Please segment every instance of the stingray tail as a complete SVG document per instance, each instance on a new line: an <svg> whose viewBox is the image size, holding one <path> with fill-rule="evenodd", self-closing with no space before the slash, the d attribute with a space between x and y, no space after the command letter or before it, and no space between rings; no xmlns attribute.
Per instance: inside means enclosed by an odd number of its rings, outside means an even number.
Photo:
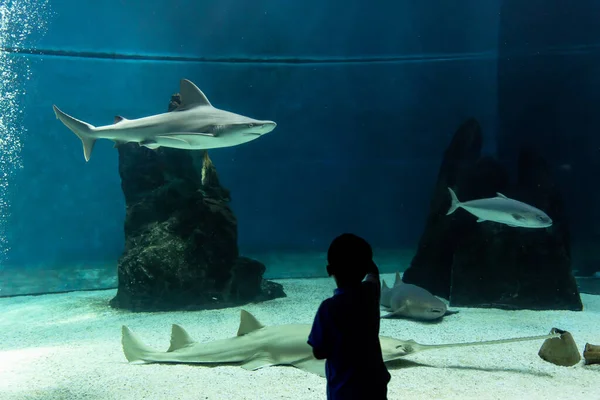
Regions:
<svg viewBox="0 0 600 400"><path fill-rule="evenodd" d="M153 353L157 351L147 346L126 326L122 326L122 345L125 356L128 361L132 363L146 363L145 356L149 353Z"/></svg>
<svg viewBox="0 0 600 400"><path fill-rule="evenodd" d="M451 198L451 205L446 215L449 215L456 211L461 205L461 204L456 195L454 191L449 187L448 188Z"/></svg>

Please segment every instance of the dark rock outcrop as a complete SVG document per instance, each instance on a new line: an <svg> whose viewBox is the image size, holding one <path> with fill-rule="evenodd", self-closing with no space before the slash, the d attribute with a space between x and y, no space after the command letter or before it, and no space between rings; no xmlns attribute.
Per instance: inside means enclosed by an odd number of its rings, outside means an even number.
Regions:
<svg viewBox="0 0 600 400"><path fill-rule="evenodd" d="M470 306L515 309L558 309L581 310L582 305L576 283L571 271L571 264L568 227L561 195L553 182L545 161L531 149L522 149L519 159L517 185L510 185L508 173L497 161L488 157L481 158L482 134L478 123L472 118L460 126L446 152L438 177L425 229L420 241L417 252L403 277L404 282L418 285L441 297L449 299L451 306ZM499 192L544 210L553 220L553 226L547 229L534 229L516 228L493 222L476 223L477 218L461 209L449 216L445 215L451 204L448 187L453 187L461 201L495 196Z"/></svg>
<svg viewBox="0 0 600 400"><path fill-rule="evenodd" d="M167 148L151 150L136 144L119 145L119 171L126 203L125 234L126 240L125 249L118 266L118 291L110 306L137 311L150 311L218 308L285 296L282 285L262 279L266 266L255 260L238 256L237 237L237 221L229 205L230 197L228 190L220 185L215 168L206 151L189 151ZM174 95L169 108L170 112L179 104L179 95Z"/></svg>

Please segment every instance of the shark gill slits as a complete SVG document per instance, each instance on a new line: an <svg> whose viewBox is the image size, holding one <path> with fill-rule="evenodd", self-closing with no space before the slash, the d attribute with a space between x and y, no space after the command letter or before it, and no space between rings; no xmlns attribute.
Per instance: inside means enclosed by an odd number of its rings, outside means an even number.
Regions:
<svg viewBox="0 0 600 400"><path fill-rule="evenodd" d="M518 214L511 214L511 215L514 219L518 221L520 220L524 220L525 218L522 216Z"/></svg>
<svg viewBox="0 0 600 400"><path fill-rule="evenodd" d="M214 134L218 133L223 130L223 125L211 125L209 129L209 133L213 133Z"/></svg>

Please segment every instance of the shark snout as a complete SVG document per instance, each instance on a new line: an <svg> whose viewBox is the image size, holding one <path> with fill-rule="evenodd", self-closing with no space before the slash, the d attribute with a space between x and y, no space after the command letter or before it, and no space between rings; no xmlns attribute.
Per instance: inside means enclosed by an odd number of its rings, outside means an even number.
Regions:
<svg viewBox="0 0 600 400"><path fill-rule="evenodd" d="M258 128L258 133L262 135L270 132L275 129L277 125L275 122L271 121L261 121L261 123Z"/></svg>
<svg viewBox="0 0 600 400"><path fill-rule="evenodd" d="M272 121L258 121L254 120L253 122L247 123L242 124L242 131L244 135L261 136L270 132L278 125Z"/></svg>

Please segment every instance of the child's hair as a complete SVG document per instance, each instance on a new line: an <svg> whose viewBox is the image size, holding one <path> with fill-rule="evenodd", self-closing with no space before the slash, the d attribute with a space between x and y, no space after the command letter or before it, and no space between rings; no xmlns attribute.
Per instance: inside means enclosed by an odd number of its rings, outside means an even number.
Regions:
<svg viewBox="0 0 600 400"><path fill-rule="evenodd" d="M334 275L340 281L347 283L359 282L363 280L372 261L373 252L371 247L366 240L356 235L349 233L344 233L333 240L328 250L327 259L328 262L327 269L329 276Z"/></svg>

